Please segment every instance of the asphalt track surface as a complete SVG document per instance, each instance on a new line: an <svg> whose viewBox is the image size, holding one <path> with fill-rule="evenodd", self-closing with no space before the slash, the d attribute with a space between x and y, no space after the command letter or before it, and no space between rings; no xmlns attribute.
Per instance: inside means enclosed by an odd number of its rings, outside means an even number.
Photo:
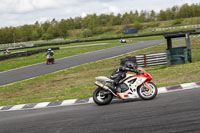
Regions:
<svg viewBox="0 0 200 133"><path fill-rule="evenodd" d="M160 44L165 42L165 40L151 40L149 41L145 41L134 44L126 45L121 46L103 50L96 51L74 56L69 57L61 59L56 60L56 63L53 65L46 65L45 63L37 64L25 67L4 72L0 72L0 86L1 86L12 83L28 79L42 75L47 74L58 71L62 70L76 66L91 62L113 57L124 54L128 53L142 49Z"/></svg>
<svg viewBox="0 0 200 133"><path fill-rule="evenodd" d="M40 109L27 110L4 112L0 112L0 133L200 133L200 105L199 107L200 100L200 87L195 89L187 90L170 93L160 94L153 100L147 101L139 100L134 100L126 102L120 101L113 101L110 105L102 106L97 106L95 103L91 104L68 106Z"/></svg>

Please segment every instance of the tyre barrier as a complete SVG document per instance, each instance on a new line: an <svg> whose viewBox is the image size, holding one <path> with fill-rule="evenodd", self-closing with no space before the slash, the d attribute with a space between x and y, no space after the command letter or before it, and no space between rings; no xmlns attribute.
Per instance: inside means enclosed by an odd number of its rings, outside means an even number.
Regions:
<svg viewBox="0 0 200 133"><path fill-rule="evenodd" d="M24 49L38 47L36 46L26 46L22 47L13 47L9 48L9 50L13 50ZM0 48L0 51L4 51L8 48Z"/></svg>
<svg viewBox="0 0 200 133"><path fill-rule="evenodd" d="M5 60L11 58L21 57L24 56L28 56L42 52L45 52L49 49L37 49L39 50L26 51L13 53L6 55L4 55L0 56L0 61ZM50 49L54 50L58 50L61 48L57 47L55 47Z"/></svg>

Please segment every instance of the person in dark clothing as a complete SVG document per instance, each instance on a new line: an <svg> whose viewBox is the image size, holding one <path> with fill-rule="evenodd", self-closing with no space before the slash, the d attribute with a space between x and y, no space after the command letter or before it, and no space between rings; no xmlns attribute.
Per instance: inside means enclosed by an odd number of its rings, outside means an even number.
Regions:
<svg viewBox="0 0 200 133"><path fill-rule="evenodd" d="M49 48L47 54L46 52L47 59L47 63L48 65L51 61L54 65L54 53L51 48Z"/></svg>
<svg viewBox="0 0 200 133"><path fill-rule="evenodd" d="M48 55L53 58L54 57L54 53L52 49L50 47L47 51L46 56L48 56Z"/></svg>
<svg viewBox="0 0 200 133"><path fill-rule="evenodd" d="M135 73L138 74L139 74L137 70L137 65L135 63L128 61L127 61L124 66L121 66L116 69L111 75L110 77L113 81L113 83L109 84L109 87L114 91L116 91L116 87L119 83L120 80L125 78L126 76L126 72L130 71Z"/></svg>

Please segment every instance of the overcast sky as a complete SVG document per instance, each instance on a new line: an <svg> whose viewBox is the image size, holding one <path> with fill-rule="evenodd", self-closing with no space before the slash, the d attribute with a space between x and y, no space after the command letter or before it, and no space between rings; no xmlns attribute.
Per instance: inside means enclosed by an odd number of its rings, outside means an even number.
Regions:
<svg viewBox="0 0 200 133"><path fill-rule="evenodd" d="M164 9L171 7L175 5L181 5L185 3L191 4L194 3L200 3L200 0L0 0L0 27L13 26L17 26L27 24L34 24L36 21L43 22L47 20L51 20L50 21L54 18L57 20L66 19L72 17L80 16L84 17L88 14L94 14L92 13L100 14L104 13L109 14L112 12L115 14L119 13L123 14L124 12L135 11L136 9L140 11L145 10L149 11L153 9L154 10L158 12L159 10Z"/></svg>

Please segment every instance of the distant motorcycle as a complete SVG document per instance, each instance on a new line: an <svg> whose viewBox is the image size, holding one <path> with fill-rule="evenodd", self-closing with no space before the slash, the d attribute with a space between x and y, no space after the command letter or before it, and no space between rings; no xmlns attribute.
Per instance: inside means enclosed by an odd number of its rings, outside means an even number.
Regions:
<svg viewBox="0 0 200 133"><path fill-rule="evenodd" d="M112 101L113 97L113 96L123 100L128 99L136 98L139 97L144 100L150 100L156 97L158 91L156 86L153 82L149 82L152 80L152 76L148 73L142 68L137 68L139 72L138 76L131 73L126 73L126 77L120 81L118 86L116 88L116 92L113 92L108 86L110 85L107 85L113 82L113 80L108 78L104 76L96 77L96 80L95 85L99 87L94 91L93 95L93 99L96 104L100 105L104 105L108 104Z"/></svg>
<svg viewBox="0 0 200 133"><path fill-rule="evenodd" d="M52 64L56 63L55 62L54 57L50 55L47 55L47 59L46 63L47 65Z"/></svg>

